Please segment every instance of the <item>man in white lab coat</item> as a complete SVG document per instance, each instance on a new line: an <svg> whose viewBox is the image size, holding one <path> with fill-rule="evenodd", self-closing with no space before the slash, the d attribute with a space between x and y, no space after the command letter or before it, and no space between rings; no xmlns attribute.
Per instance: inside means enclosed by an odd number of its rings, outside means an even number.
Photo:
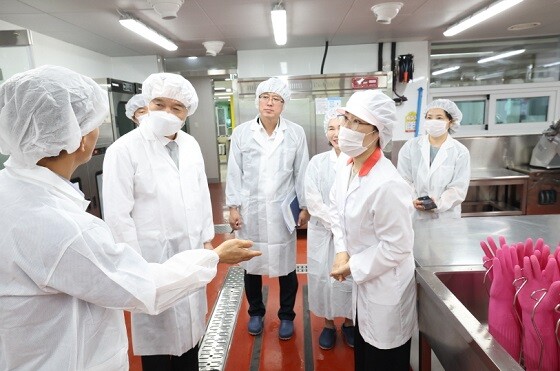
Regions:
<svg viewBox="0 0 560 371"><path fill-rule="evenodd" d="M107 225L100 219L84 211L88 204L83 194L70 180L75 169L90 160L99 134L99 127L109 113L107 94L93 80L65 68L50 66L42 66L13 76L0 86L0 152L9 156L5 169L0 171L0 218L2 225L0 234L0 369L29 371L42 370L72 371L81 370L128 370L128 342L122 309L156 315L164 311L186 295L206 285L215 275L218 261L232 263L247 259L259 253L238 248L251 243L235 240L227 241L212 251L203 249L179 253L161 264L150 264L127 244L116 244Z"/></svg>
<svg viewBox="0 0 560 371"><path fill-rule="evenodd" d="M151 74L143 83L143 94L149 102L149 111L138 128L120 138L108 148L104 162L104 217L117 241L129 243L149 262L160 263L182 251L207 248L212 249L211 240L215 237L210 197L201 150L195 139L181 129L187 117L194 113L198 104L198 98L193 86L180 75L168 73ZM157 370L198 370L198 344L205 332L207 307L206 290L201 288L158 316L132 313L131 321L134 354L141 355L144 371Z"/></svg>
<svg viewBox="0 0 560 371"><path fill-rule="evenodd" d="M290 97L290 92L286 83L277 78L271 78L259 84L256 90L256 103L260 114L254 119L237 126L232 134L227 174L226 201L230 211L229 222L239 238L250 238L254 243L254 248L262 252L262 256L248 264L244 264L245 272L244 280L250 318L248 330L251 335L259 335L263 329L263 318L266 312L262 294L262 276L279 277L280 289L280 308L277 315L280 319L279 338L283 340L291 339L294 331L293 322L295 316L294 307L298 285L296 273L296 231L288 229L282 209L282 204L297 195L301 210L297 216L297 225L304 225L309 218L305 202L303 185L306 168L309 160L305 133L302 127L282 117L281 114Z"/></svg>
<svg viewBox="0 0 560 371"><path fill-rule="evenodd" d="M339 133L339 148L352 158L339 168L331 193L331 218L336 254L331 275L341 281L350 273L354 281L352 305L355 311L355 371L381 370L408 371L412 335L417 323L416 308L416 289L414 275L413 241L411 190L388 159L384 157L382 150L391 139L393 128L397 121L394 101L377 89L355 92L341 111L346 116Z"/></svg>

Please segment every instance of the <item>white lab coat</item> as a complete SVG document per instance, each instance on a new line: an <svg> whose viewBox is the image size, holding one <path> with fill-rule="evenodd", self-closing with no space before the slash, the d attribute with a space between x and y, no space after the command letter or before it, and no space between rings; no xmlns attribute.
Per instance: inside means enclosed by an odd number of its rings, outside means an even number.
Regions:
<svg viewBox="0 0 560 371"><path fill-rule="evenodd" d="M307 168L305 182L305 194L308 210L311 215L307 231L307 267L309 309L317 316L332 320L336 317L352 318L351 294L352 290L352 280L349 275L345 281L340 282L330 277L335 253L331 229L330 206L329 194L336 175L335 165L338 158L334 149L318 154L311 159Z"/></svg>
<svg viewBox="0 0 560 371"><path fill-rule="evenodd" d="M350 256L349 264L354 283L353 289L352 308L357 310L360 333L367 343L381 349L390 349L402 345L410 339L417 325L416 304L416 289L414 275L415 265L413 255L414 232L412 226L412 214L411 191L390 161L381 154L380 159L366 176L356 175L352 182L348 185L352 164L348 164L339 169L330 196L332 204L330 215L332 221L336 252L347 251Z"/></svg>
<svg viewBox="0 0 560 371"><path fill-rule="evenodd" d="M253 240L253 250L261 251L262 255L241 264L249 274L276 276L284 276L296 269L296 231L290 233L284 220L281 208L282 202L295 192L298 198L300 207L306 207L303 184L307 165L309 161L305 133L302 127L282 117L276 129L276 137L271 147L259 131L262 127L255 118L236 127L232 134L228 167L226 189L226 205L238 207L243 221L243 226L236 234L238 238Z"/></svg>
<svg viewBox="0 0 560 371"><path fill-rule="evenodd" d="M470 155L467 148L449 135L438 151L430 167L430 146L428 134L408 140L398 153L398 171L414 190L413 199L427 195L433 198L438 208L428 211L421 211L415 210L415 218L420 219L445 218L461 218L461 204L464 200L468 190L470 179Z"/></svg>
<svg viewBox="0 0 560 371"><path fill-rule="evenodd" d="M179 149L179 170L175 165L163 143L145 126L141 126L122 137L109 147L104 159L103 186L104 218L113 233L117 242L125 242L136 247L148 262L161 263L178 253L187 250L202 249L204 242L212 240L214 235L211 204L202 155L198 144L194 138L185 132L179 131L176 139ZM206 324L205 316L207 311L206 289L202 288L179 302L173 307L157 316L133 314L131 318L134 354L147 355L161 354L180 355L193 348L204 335Z"/></svg>
<svg viewBox="0 0 560 371"><path fill-rule="evenodd" d="M71 184L46 168L38 167L30 169L14 169L8 167L0 172L0 219L3 223L0 232L0 370L100 370L128 370L128 342L122 309L155 314L162 312L174 304L178 298L205 285L215 276L218 257L214 251L204 250L181 253L161 265L149 264L127 244L116 244L107 225L100 219L84 211L89 204Z"/></svg>

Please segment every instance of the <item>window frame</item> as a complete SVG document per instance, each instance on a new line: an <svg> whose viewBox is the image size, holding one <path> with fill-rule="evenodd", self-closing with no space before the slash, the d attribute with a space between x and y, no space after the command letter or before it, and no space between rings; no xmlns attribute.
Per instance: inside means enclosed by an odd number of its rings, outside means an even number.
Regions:
<svg viewBox="0 0 560 371"><path fill-rule="evenodd" d="M455 101L462 101L479 100L474 98L487 97L487 103L485 109L485 125L477 125L461 126L453 137L484 136L531 134L541 134L553 122L557 120L560 115L560 82L548 82L544 83L513 84L446 88L429 88L427 105L433 100L443 98ZM507 98L525 98L538 97L541 96L549 96L549 103L546 122L515 123L501 124L497 124L495 115L497 106L497 100Z"/></svg>

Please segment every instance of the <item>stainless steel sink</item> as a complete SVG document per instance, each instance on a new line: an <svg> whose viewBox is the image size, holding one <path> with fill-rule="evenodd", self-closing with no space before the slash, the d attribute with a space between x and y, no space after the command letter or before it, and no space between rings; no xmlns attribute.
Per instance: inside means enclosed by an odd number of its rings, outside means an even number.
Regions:
<svg viewBox="0 0 560 371"><path fill-rule="evenodd" d="M416 277L418 284L418 306L420 338L420 370L431 370L430 348L432 349L445 369L457 371L462 370L523 370L518 364L493 338L488 332L487 323L488 294L483 284L484 271L481 266L444 266L442 267L416 268Z"/></svg>

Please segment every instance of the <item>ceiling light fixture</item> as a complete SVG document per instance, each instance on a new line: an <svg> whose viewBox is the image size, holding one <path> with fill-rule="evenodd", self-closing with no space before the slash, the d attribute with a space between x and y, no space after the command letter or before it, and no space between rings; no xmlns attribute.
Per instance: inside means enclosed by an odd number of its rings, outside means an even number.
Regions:
<svg viewBox="0 0 560 371"><path fill-rule="evenodd" d="M484 55L489 55L495 53L492 51L488 51L484 52L464 52L452 53L432 54L431 53L430 58L435 59L458 58L465 57L480 57Z"/></svg>
<svg viewBox="0 0 560 371"><path fill-rule="evenodd" d="M141 36L150 41L170 51L174 51L178 49L177 45L169 39L163 36L156 31L151 28L147 26L143 23L127 14L122 14L121 13L122 17L119 21L121 25Z"/></svg>
<svg viewBox="0 0 560 371"><path fill-rule="evenodd" d="M543 65L541 66L544 67L546 68L555 66L560 65L560 60L559 62L555 62Z"/></svg>
<svg viewBox="0 0 560 371"><path fill-rule="evenodd" d="M286 44L287 40L287 20L286 11L284 6L281 1L273 5L271 12L271 18L274 36L275 41L277 45L282 46Z"/></svg>
<svg viewBox="0 0 560 371"><path fill-rule="evenodd" d="M478 60L478 63L481 64L496 60L505 58L516 55L521 54L525 52L525 49L520 49L518 50L510 51L505 53L499 54L491 57L485 58Z"/></svg>
<svg viewBox="0 0 560 371"><path fill-rule="evenodd" d="M459 66L455 66L447 68L432 72L432 76L435 76L449 72L457 70L461 67Z"/></svg>
<svg viewBox="0 0 560 371"><path fill-rule="evenodd" d="M447 37L453 36L490 18L522 2L524 0L500 0L490 5L482 10L477 12L470 17L466 18L458 23L447 29L443 34Z"/></svg>

